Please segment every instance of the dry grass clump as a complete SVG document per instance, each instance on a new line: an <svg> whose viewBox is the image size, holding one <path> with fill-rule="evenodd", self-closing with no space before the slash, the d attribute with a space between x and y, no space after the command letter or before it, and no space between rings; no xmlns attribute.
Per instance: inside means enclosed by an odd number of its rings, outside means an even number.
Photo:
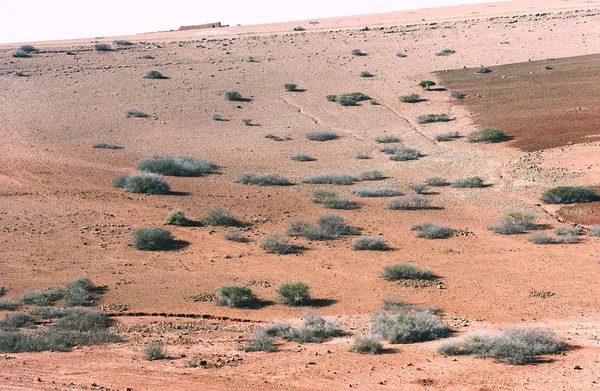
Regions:
<svg viewBox="0 0 600 391"><path fill-rule="evenodd" d="M400 263L398 264L388 265L384 266L381 275L383 278L389 281L404 280L431 280L436 278L436 275L430 271L421 269L418 267L410 264L404 263Z"/></svg>
<svg viewBox="0 0 600 391"><path fill-rule="evenodd" d="M237 230L232 230L230 231L226 231L224 234L225 239L236 242L241 243L245 243L249 241L243 234L241 231Z"/></svg>
<svg viewBox="0 0 600 391"><path fill-rule="evenodd" d="M430 239L443 239L451 237L454 233L454 229L447 227L427 222L426 223L416 224L412 225L410 228L415 234L416 237Z"/></svg>
<svg viewBox="0 0 600 391"><path fill-rule="evenodd" d="M539 228L533 216L520 213L512 213L503 218L498 224L490 226L489 229L497 233L505 235L520 234L525 232L528 230L534 230Z"/></svg>
<svg viewBox="0 0 600 391"><path fill-rule="evenodd" d="M530 235L529 234L528 240L533 243L536 244L555 244L559 242L558 238L552 236L547 233L543 232L537 232L539 233L534 233Z"/></svg>
<svg viewBox="0 0 600 391"><path fill-rule="evenodd" d="M376 170L371 170L363 172L360 175L361 180L364 181L373 181L385 179L385 177L380 171Z"/></svg>
<svg viewBox="0 0 600 391"><path fill-rule="evenodd" d="M451 184L447 180L441 177L430 177L425 180L425 182L430 186L437 187L441 187L448 186Z"/></svg>
<svg viewBox="0 0 600 391"><path fill-rule="evenodd" d="M555 333L551 330L538 328L530 329L518 329L514 328L498 333L491 333L479 332L468 335L461 340L442 344L438 349L439 353L452 356L461 355L471 355L483 358L493 358L503 363L514 365L523 365L537 362L540 356L562 353L566 347L565 343L556 337Z"/></svg>
<svg viewBox="0 0 600 391"><path fill-rule="evenodd" d="M589 225L589 235L596 237L600 237L600 224Z"/></svg>
<svg viewBox="0 0 600 391"><path fill-rule="evenodd" d="M262 249L269 253L278 254L291 254L299 252L299 248L291 244L279 233L267 233L262 239L260 244Z"/></svg>
<svg viewBox="0 0 600 391"><path fill-rule="evenodd" d="M242 184L264 186L289 186L294 184L286 177L275 174L262 174L249 172L245 172L238 176L235 182Z"/></svg>
<svg viewBox="0 0 600 391"><path fill-rule="evenodd" d="M413 194L405 196L396 197L389 200L386 205L388 209L395 210L412 210L425 209L430 207L430 200L425 196L418 194Z"/></svg>
<svg viewBox="0 0 600 391"><path fill-rule="evenodd" d="M481 188L485 187L484 180L480 177L476 176L474 177L462 178L452 181L451 186L455 188Z"/></svg>
<svg viewBox="0 0 600 391"><path fill-rule="evenodd" d="M147 344L144 348L143 352L143 356L146 360L150 361L166 359L167 355L163 345L161 342L154 342Z"/></svg>
<svg viewBox="0 0 600 391"><path fill-rule="evenodd" d="M407 344L434 340L447 337L451 334L451 330L441 322L437 316L427 310L421 310L419 311L402 311L389 314L382 312L377 313L373 318L372 323L372 327L373 333L379 335L393 344Z"/></svg>
<svg viewBox="0 0 600 391"><path fill-rule="evenodd" d="M379 354L383 351L383 347L378 337L373 335L361 335L355 337L353 344L350 346L349 351L364 354Z"/></svg>
<svg viewBox="0 0 600 391"><path fill-rule="evenodd" d="M291 157L291 160L295 161L304 162L315 161L316 159L312 156L308 154L296 154Z"/></svg>
<svg viewBox="0 0 600 391"><path fill-rule="evenodd" d="M155 156L145 159L138 163L137 169L141 171L169 176L192 177L205 175L214 172L216 165L214 162L204 159L199 159L188 156L182 156L165 155L161 156Z"/></svg>
<svg viewBox="0 0 600 391"><path fill-rule="evenodd" d="M401 192L391 188L385 188L363 187L353 189L352 193L360 197L394 197L399 196L402 194Z"/></svg>
<svg viewBox="0 0 600 391"><path fill-rule="evenodd" d="M389 248L385 240L382 238L370 236L361 236L357 238L352 242L352 249L361 251L365 250L376 251L385 251L389 249Z"/></svg>
<svg viewBox="0 0 600 391"><path fill-rule="evenodd" d="M401 142L399 141L401 140L394 136L386 135L387 136L383 136L375 137L374 140L379 143L392 143Z"/></svg>
<svg viewBox="0 0 600 391"><path fill-rule="evenodd" d="M357 178L353 176L348 174L329 173L327 174L322 174L309 177L303 179L301 182L311 184L320 184L343 185L350 185L354 184L357 180Z"/></svg>
<svg viewBox="0 0 600 391"><path fill-rule="evenodd" d="M390 160L397 161L404 161L415 160L419 159L422 155L420 151L416 149L404 146L398 147L385 147L381 149L381 152L385 153L389 155Z"/></svg>
<svg viewBox="0 0 600 391"><path fill-rule="evenodd" d="M458 138L460 138L459 132L457 131L449 131L451 132L438 133L434 136L435 140L439 142L446 142L454 140Z"/></svg>

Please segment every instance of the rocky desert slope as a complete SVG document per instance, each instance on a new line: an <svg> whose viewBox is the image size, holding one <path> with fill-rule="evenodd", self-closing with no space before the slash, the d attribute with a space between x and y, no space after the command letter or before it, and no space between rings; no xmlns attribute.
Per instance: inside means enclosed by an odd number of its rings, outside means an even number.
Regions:
<svg viewBox="0 0 600 391"><path fill-rule="evenodd" d="M61 286L78 277L89 277L97 286L89 306L107 313L114 322L110 329L124 341L77 348L70 352L7 353L0 356L0 388L8 390L142 390L245 389L266 390L377 389L512 390L595 389L598 385L598 336L599 330L598 239L588 234L579 236L576 243L534 244L524 235L498 235L487 228L509 213L529 214L549 233L565 222L556 205L540 204L541 192L558 185L599 185L598 142L568 144L536 151L519 150L519 140L489 144L468 142L466 135L481 128L474 104L453 99L443 83L445 70L488 66L501 76L504 65L598 53L600 4L595 1L514 1L508 2L280 24L144 34L127 37L32 43L39 50L28 57L12 57L21 44L0 45L0 130L4 144L0 155L0 286L15 300L36 289ZM364 355L347 351L355 336L369 332L371 315L388 299L439 309L455 340L470 332L532 326L550 328L570 346L560 355L546 357L535 365L512 366L489 359L438 354L439 340L410 344L384 344L384 355ZM212 160L218 167L209 175L194 177L165 176L172 190L166 195L135 194L109 185L116 176L134 172L140 160L165 153ZM339 214L362 234L385 239L389 251L353 251L353 235L320 242L293 235L286 239L304 251L283 255L266 252L260 244L267 234L285 231L294 220L314 220L331 213ZM277 319L297 324L309 309L338 324L345 333L320 344L277 341L277 352L247 352L242 349L258 327ZM416 210L389 210L385 198L361 198L351 193L357 187L392 188L410 196L411 186L433 176L451 180L480 176L487 186L480 188L432 187L425 196L433 207ZM229 228L196 223L191 226L163 226L169 211L180 209L197 222L212 208L225 208L241 221L245 244L224 238ZM130 245L132 231L149 225L169 229L181 245L172 251L141 251ZM261 303L253 308L218 307L213 299L217 288L228 285L248 285ZM286 281L306 281L315 300L309 306L289 307L275 301L275 287ZM380 277L383 265L409 263L436 273L436 280L391 282ZM306 177L332 173L359 175L376 169L385 178L346 186L304 184ZM310 201L316 188L332 189L358 204L353 210L332 210ZM235 182L244 171L289 177L292 186L255 186ZM427 222L452 227L455 235L440 241L416 237L410 226ZM379 149L391 145L420 150L417 160L395 161ZM362 92L370 97L353 107L329 101L326 95ZM167 360L143 360L144 346L160 339L168 354ZM339 138L321 142L307 139L308 132L333 130ZM422 124L418 117L429 114L446 114L452 121ZM441 143L435 135L457 131L461 138ZM423 101L404 104L398 96L418 93ZM239 91L243 100L225 100L225 91ZM426 91L417 84L430 78L438 84ZM378 137L394 137L401 141L387 145L376 142ZM295 154L310 154L315 161L292 161ZM150 71L159 71L166 79L143 78ZM114 51L94 50L97 43L110 44ZM121 149L92 148L99 143L118 145ZM144 112L146 117L127 116L129 110ZM285 83L296 83L298 91L286 91ZM116 45L114 39L130 41L133 45ZM438 56L442 49L453 49L453 54ZM38 328L47 321L35 317ZM479 99L494 99L484 92Z"/></svg>

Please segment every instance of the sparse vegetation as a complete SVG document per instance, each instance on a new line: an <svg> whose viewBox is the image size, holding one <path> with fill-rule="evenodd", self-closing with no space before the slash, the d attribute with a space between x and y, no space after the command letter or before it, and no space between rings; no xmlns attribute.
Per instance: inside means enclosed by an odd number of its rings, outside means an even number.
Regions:
<svg viewBox="0 0 600 391"><path fill-rule="evenodd" d="M600 224L589 225L589 235L596 237L600 237Z"/></svg>
<svg viewBox="0 0 600 391"><path fill-rule="evenodd" d="M389 135L385 136L382 136L374 138L375 141L379 143L392 143L401 142L399 141L401 140L394 136L390 136Z"/></svg>
<svg viewBox="0 0 600 391"><path fill-rule="evenodd" d="M123 149L123 147L118 145L107 143L99 143L93 145L93 148L98 149L109 149L114 150Z"/></svg>
<svg viewBox="0 0 600 391"><path fill-rule="evenodd" d="M153 342L148 344L144 347L143 354L144 358L149 361L161 360L166 358L166 352L162 343L160 342Z"/></svg>
<svg viewBox="0 0 600 391"><path fill-rule="evenodd" d="M460 137L459 132L457 131L451 131L449 132L437 133L434 137L436 141L440 142L444 142L451 141Z"/></svg>
<svg viewBox="0 0 600 391"><path fill-rule="evenodd" d="M240 101L242 98L241 93L237 91L229 90L224 93L225 99L229 101Z"/></svg>
<svg viewBox="0 0 600 391"><path fill-rule="evenodd" d="M278 300L283 304L293 306L299 306L306 305L310 302L311 298L310 291L310 287L306 283L302 282L289 282L287 283L283 283L278 286L276 290Z"/></svg>
<svg viewBox="0 0 600 391"><path fill-rule="evenodd" d="M379 171L377 170L371 170L363 172L360 175L361 180L364 181L375 181L385 179L384 175Z"/></svg>
<svg viewBox="0 0 600 391"><path fill-rule="evenodd" d="M503 332L494 334L481 332L471 334L458 341L442 344L438 349L438 353L451 356L462 355L473 355L482 358L493 358L503 363L514 365L523 365L536 362L541 355L557 354L565 350L566 344L557 338L553 331L545 329L537 328L533 329L509 329Z"/></svg>
<svg viewBox="0 0 600 391"><path fill-rule="evenodd" d="M425 184L426 183L431 186L436 187L441 187L448 186L451 184L446 179L439 177L430 177L425 180Z"/></svg>
<svg viewBox="0 0 600 391"><path fill-rule="evenodd" d="M165 229L158 227L154 227L139 228L134 230L131 235L132 238L131 245L137 249L147 251L152 251L167 250L173 247L173 238L171 232Z"/></svg>
<svg viewBox="0 0 600 391"><path fill-rule="evenodd" d="M427 222L426 223L416 224L412 225L410 228L415 234L416 237L430 239L444 239L453 236L454 232L455 231L451 228Z"/></svg>
<svg viewBox="0 0 600 391"><path fill-rule="evenodd" d="M519 213L514 213L508 215L501 220L498 224L490 226L489 229L497 233L505 235L519 234L523 233L528 230L534 230L538 228L538 227L533 216Z"/></svg>
<svg viewBox="0 0 600 391"><path fill-rule="evenodd" d="M316 141L326 141L338 139L339 137L336 133L328 130L324 130L322 131L318 131L307 133L306 136L309 140Z"/></svg>
<svg viewBox="0 0 600 391"><path fill-rule="evenodd" d="M280 254L288 254L297 253L299 249L291 244L279 233L267 233L261 241L261 248L269 253Z"/></svg>
<svg viewBox="0 0 600 391"><path fill-rule="evenodd" d="M321 216L318 220L316 225L306 221L295 221L291 223L287 231L289 235L303 236L310 240L332 240L344 235L356 235L360 231L356 228L349 226L343 217L335 214Z"/></svg>
<svg viewBox="0 0 600 391"><path fill-rule="evenodd" d="M184 226L188 226L192 224L192 221L187 218L185 212L181 210L172 210L168 215L165 221L165 224L169 225Z"/></svg>
<svg viewBox="0 0 600 391"><path fill-rule="evenodd" d="M323 203L325 199L338 197L339 195L336 191L328 189L318 188L319 189L314 189L312 192L312 202L314 203L321 204Z"/></svg>
<svg viewBox="0 0 600 391"><path fill-rule="evenodd" d="M243 122L245 126L258 126L258 124L253 123L252 120L253 119L247 118L246 119L242 119L242 123Z"/></svg>
<svg viewBox="0 0 600 391"><path fill-rule="evenodd" d="M360 335L355 337L353 344L350 346L349 351L364 354L379 354L382 352L383 348L382 344L377 336L370 335L362 336Z"/></svg>
<svg viewBox="0 0 600 391"><path fill-rule="evenodd" d="M530 235L529 234L528 240L531 242L535 244L553 244L558 243L558 239L544 232L537 232L539 233L534 233Z"/></svg>
<svg viewBox="0 0 600 391"><path fill-rule="evenodd" d="M352 245L352 250L365 250L380 251L384 251L389 249L385 240L382 238L370 236L361 236L353 240Z"/></svg>
<svg viewBox="0 0 600 391"><path fill-rule="evenodd" d="M402 102L407 103L416 103L422 101L420 94L412 93L411 94L400 96L399 98Z"/></svg>
<svg viewBox="0 0 600 391"><path fill-rule="evenodd" d="M337 99L337 95L329 94L331 95L326 95L326 99L331 102L335 102Z"/></svg>
<svg viewBox="0 0 600 391"><path fill-rule="evenodd" d="M164 155L162 156L155 156L145 159L138 163L137 168L141 171L170 176L193 177L206 175L212 173L217 168L214 162L207 160L194 158L190 156L182 156Z"/></svg>
<svg viewBox="0 0 600 391"><path fill-rule="evenodd" d="M470 177L457 179L453 181L452 180L451 186L455 188L481 188L485 187L485 185L483 179L479 177L475 176L476 177Z"/></svg>
<svg viewBox="0 0 600 391"><path fill-rule="evenodd" d="M249 340L244 348L244 352L255 352L259 351L268 352L276 352L276 347L275 343L274 338L261 334L256 334L253 338Z"/></svg>
<svg viewBox="0 0 600 391"><path fill-rule="evenodd" d="M367 78L373 77L374 75L367 71L361 71L359 75L360 77Z"/></svg>
<svg viewBox="0 0 600 391"><path fill-rule="evenodd" d="M421 80L418 85L424 89L431 89L429 88L436 85L436 82L429 80Z"/></svg>
<svg viewBox="0 0 600 391"><path fill-rule="evenodd" d="M159 71L153 70L153 71L146 72L148 73L143 77L146 79L160 80L163 79L170 79L166 76L165 76L161 73Z"/></svg>
<svg viewBox="0 0 600 391"><path fill-rule="evenodd" d="M496 128L487 128L482 130L470 132L467 136L469 142L478 143L497 143L505 141L509 139L505 132L503 130Z"/></svg>
<svg viewBox="0 0 600 391"><path fill-rule="evenodd" d="M389 281L404 280L431 280L436 278L435 274L428 270L421 269L416 266L410 264L404 263L400 263L398 264L388 265L383 267L381 276L385 279Z"/></svg>
<svg viewBox="0 0 600 391"><path fill-rule="evenodd" d="M97 51L111 51L113 50L111 46L108 44L99 43L94 45L94 49Z"/></svg>
<svg viewBox="0 0 600 391"><path fill-rule="evenodd" d="M291 157L291 160L295 161L306 162L311 161L315 161L316 159L310 155L308 154L296 154Z"/></svg>
<svg viewBox="0 0 600 391"><path fill-rule="evenodd" d="M449 115L445 114L425 114L427 115L422 115L418 117L418 122L421 124L444 122L450 121Z"/></svg>
<svg viewBox="0 0 600 391"><path fill-rule="evenodd" d="M293 184L288 178L279 175L273 174L263 174L247 172L238 176L236 180L237 183L249 185L268 186L289 186Z"/></svg>
<svg viewBox="0 0 600 391"><path fill-rule="evenodd" d="M421 183L414 183L409 185L409 187L417 194L424 194L427 192L428 186L427 184Z"/></svg>
<svg viewBox="0 0 600 391"><path fill-rule="evenodd" d="M435 54L437 56L447 56L455 53L455 50L445 48Z"/></svg>
<svg viewBox="0 0 600 391"><path fill-rule="evenodd" d="M130 41L126 40L114 40L113 43L117 45L124 46L131 46L134 44Z"/></svg>
<svg viewBox="0 0 600 391"><path fill-rule="evenodd" d="M251 305L256 299L251 289L245 286L234 285L232 286L224 286L217 289L215 302L219 305L233 308L238 308L247 307Z"/></svg>
<svg viewBox="0 0 600 391"><path fill-rule="evenodd" d="M144 118L148 117L149 116L145 113L141 111L134 109L129 109L126 114L127 117Z"/></svg>
<svg viewBox="0 0 600 391"><path fill-rule="evenodd" d="M418 159L423 155L416 149L404 146L399 147L386 147L380 150L389 155L390 160L397 161L403 161L416 160Z"/></svg>
<svg viewBox="0 0 600 391"><path fill-rule="evenodd" d="M397 210L412 210L425 209L430 206L430 200L425 196L418 194L413 194L405 196L396 197L389 200L386 205L388 209Z"/></svg>
<svg viewBox="0 0 600 391"><path fill-rule="evenodd" d="M357 180L354 176L346 174L328 173L330 174L322 174L305 178L301 181L304 183L313 184L321 184L344 185L350 185L354 184Z"/></svg>
<svg viewBox="0 0 600 391"><path fill-rule="evenodd" d="M349 93L338 95L336 97L336 101L343 106L354 106L358 104L358 102L371 99L370 97L362 93L358 92L352 92L354 93Z"/></svg>
<svg viewBox="0 0 600 391"><path fill-rule="evenodd" d="M576 186L561 186L553 188L547 190L541 195L540 200L545 203L550 204L563 204L582 203L586 203L598 200L598 195L595 189L590 187Z"/></svg>
<svg viewBox="0 0 600 391"><path fill-rule="evenodd" d="M388 314L381 312L375 315L373 319L372 329L375 334L379 335L393 344L407 344L434 340L450 336L451 330L441 322L439 318L427 310L413 312L405 311Z"/></svg>
<svg viewBox="0 0 600 391"><path fill-rule="evenodd" d="M466 97L466 93L465 95L461 90L452 90L450 94L451 97L457 99L462 99Z"/></svg>
<svg viewBox="0 0 600 391"><path fill-rule="evenodd" d="M51 289L39 289L32 292L25 293L20 299L21 303L26 304L33 304L39 306L49 306L53 305L58 301L62 299L64 295L64 290L59 288L55 288Z"/></svg>
<svg viewBox="0 0 600 391"><path fill-rule="evenodd" d="M354 189L352 193L360 197L394 197L399 196L402 194L401 192L391 188L376 188L362 187Z"/></svg>
<svg viewBox="0 0 600 391"><path fill-rule="evenodd" d="M338 325L327 321L318 314L316 313L306 313L304 317L303 323L299 326L295 328L290 328L284 332L283 338L289 341L300 343L320 343L337 336L341 335L342 333Z"/></svg>
<svg viewBox="0 0 600 391"><path fill-rule="evenodd" d="M357 56L366 56L367 54L363 52L359 49L353 49L351 53L352 55Z"/></svg>
<svg viewBox="0 0 600 391"><path fill-rule="evenodd" d="M248 239L244 236L242 232L238 230L233 230L229 231L226 231L224 234L225 239L236 242L240 243L244 243L248 242Z"/></svg>
<svg viewBox="0 0 600 391"><path fill-rule="evenodd" d="M338 196L334 197L329 197L324 199L322 203L323 206L328 209L334 209L351 210L356 209L360 206L357 203L344 196Z"/></svg>
<svg viewBox="0 0 600 391"><path fill-rule="evenodd" d="M579 227L571 225L563 225L555 228L554 231L555 234L561 236L567 235L571 235L578 236L583 234L583 230Z"/></svg>
<svg viewBox="0 0 600 391"><path fill-rule="evenodd" d="M3 298L1 299L0 300L0 311L13 311L17 309L18 309L20 304L16 301L10 298Z"/></svg>
<svg viewBox="0 0 600 391"><path fill-rule="evenodd" d="M203 218L202 217L202 222L207 225L216 226L222 226L233 227L238 226L241 224L239 220L233 216L233 214L229 210L222 208L218 207L209 209Z"/></svg>

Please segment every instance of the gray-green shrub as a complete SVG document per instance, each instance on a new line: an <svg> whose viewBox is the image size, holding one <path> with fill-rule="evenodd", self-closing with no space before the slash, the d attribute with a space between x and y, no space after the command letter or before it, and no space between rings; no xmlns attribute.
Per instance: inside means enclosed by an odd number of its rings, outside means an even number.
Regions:
<svg viewBox="0 0 600 391"><path fill-rule="evenodd" d="M213 226L224 226L233 227L238 226L241 224L239 220L233 216L233 214L229 210L222 208L218 207L209 209L202 219L202 223Z"/></svg>
<svg viewBox="0 0 600 391"><path fill-rule="evenodd" d="M540 200L548 204L561 204L584 203L595 201L598 199L598 195L595 189L590 187L576 186L561 186L553 188L547 190L541 195Z"/></svg>
<svg viewBox="0 0 600 391"><path fill-rule="evenodd" d="M143 160L138 163L137 169L141 171L169 176L192 177L205 175L212 172L217 168L214 162L204 159L199 159L188 156L182 156L164 155L162 156L154 156Z"/></svg>
<svg viewBox="0 0 600 391"><path fill-rule="evenodd" d="M371 335L360 335L355 337L353 344L350 346L349 351L364 354L379 354L383 351L383 347L378 337Z"/></svg>
<svg viewBox="0 0 600 391"><path fill-rule="evenodd" d="M148 117L149 116L145 113L141 111L134 109L129 109L126 114L127 117L144 118Z"/></svg>
<svg viewBox="0 0 600 391"><path fill-rule="evenodd" d="M380 251L384 251L389 249L385 240L382 238L370 236L361 236L353 240L352 245L352 250L365 250Z"/></svg>
<svg viewBox="0 0 600 391"><path fill-rule="evenodd" d="M387 314L381 312L375 315L373 319L372 328L373 332L393 344L407 344L434 340L447 337L451 334L451 330L440 321L440 319L429 311L418 311L413 313L409 312L402 312Z"/></svg>
<svg viewBox="0 0 600 391"><path fill-rule="evenodd" d="M242 232L238 230L232 230L230 231L226 231L224 234L225 239L236 242L243 243L248 242L248 239L244 236Z"/></svg>
<svg viewBox="0 0 600 391"><path fill-rule="evenodd" d="M426 183L431 186L436 187L441 187L450 185L450 182L449 182L445 179L441 177L430 177L425 180L425 184Z"/></svg>
<svg viewBox="0 0 600 391"><path fill-rule="evenodd" d="M236 182L242 184L264 186L289 186L293 184L287 177L282 176L275 174L263 174L248 172L246 172L241 174L237 177Z"/></svg>
<svg viewBox="0 0 600 391"><path fill-rule="evenodd" d="M485 185L483 179L477 176L474 177L462 178L452 181L451 186L455 188L481 188L485 187Z"/></svg>
<svg viewBox="0 0 600 391"><path fill-rule="evenodd" d="M357 188L351 192L359 197L393 197L398 196L402 194L401 192L391 188L374 188L363 187Z"/></svg>
<svg viewBox="0 0 600 391"><path fill-rule="evenodd" d="M361 180L366 181L373 181L385 179L384 175L379 171L377 170L371 170L363 172L360 175Z"/></svg>
<svg viewBox="0 0 600 391"><path fill-rule="evenodd" d="M589 225L589 235L596 237L600 237L600 224Z"/></svg>
<svg viewBox="0 0 600 391"><path fill-rule="evenodd" d="M315 161L316 159L310 155L308 154L296 154L291 157L291 160L295 161L306 162L311 161Z"/></svg>
<svg viewBox="0 0 600 391"><path fill-rule="evenodd" d="M303 282L287 282L279 285L276 289L277 296L278 300L283 304L293 306L299 306L306 305L310 302L311 298L310 289L309 285Z"/></svg>
<svg viewBox="0 0 600 391"><path fill-rule="evenodd" d="M421 269L418 267L410 264L404 263L397 264L389 265L384 266L382 272L381 276L385 279L389 281L404 280L431 280L436 278L435 274L428 270Z"/></svg>
<svg viewBox="0 0 600 391"><path fill-rule="evenodd" d="M422 115L418 117L418 121L420 124L424 124L442 122L446 122L451 120L447 114L425 114L427 115Z"/></svg>
<svg viewBox="0 0 600 391"><path fill-rule="evenodd" d="M117 187L123 182L121 182L124 178L123 189L128 192L142 194L149 194L160 195L169 193L170 189L169 185L162 176L156 174L140 173L135 173L124 176L120 176L113 181L113 185Z"/></svg>
<svg viewBox="0 0 600 391"><path fill-rule="evenodd" d="M414 224L409 228L413 231L416 237L430 239L443 239L451 237L454 233L454 230L452 228L439 225L427 222L426 223Z"/></svg>
<svg viewBox="0 0 600 391"><path fill-rule="evenodd" d="M346 174L330 173L328 174L322 174L309 177L303 179L302 182L312 184L321 184L344 185L350 185L355 183L357 179L356 177Z"/></svg>
<svg viewBox="0 0 600 391"><path fill-rule="evenodd" d="M163 345L161 342L153 342L148 344L144 347L143 354L144 358L149 361L160 360L165 359L167 355Z"/></svg>
<svg viewBox="0 0 600 391"><path fill-rule="evenodd" d="M284 88L288 91L293 92L297 90L297 84L291 83L286 83L285 85L284 83Z"/></svg>
<svg viewBox="0 0 600 391"><path fill-rule="evenodd" d="M219 305L224 306L235 308L247 307L253 303L256 299L251 289L245 286L233 285L235 286L224 286L217 289L215 302Z"/></svg>
<svg viewBox="0 0 600 391"><path fill-rule="evenodd" d="M530 235L529 234L528 240L531 242L535 244L553 244L558 243L558 239L544 232L537 232L539 233L534 233Z"/></svg>
<svg viewBox="0 0 600 391"><path fill-rule="evenodd" d="M502 142L508 140L507 134L502 130L498 128L487 128L482 130L470 132L467 136L468 142L479 143L497 143Z"/></svg>
<svg viewBox="0 0 600 391"><path fill-rule="evenodd" d="M286 254L297 253L298 249L294 246L286 239L279 233L267 233L263 238L260 243L261 247L268 253L281 254Z"/></svg>
<svg viewBox="0 0 600 391"><path fill-rule="evenodd" d="M379 143L392 143L401 142L399 141L401 140L394 136L386 135L388 136L383 136L375 137L374 140Z"/></svg>
<svg viewBox="0 0 600 391"><path fill-rule="evenodd" d="M328 130L325 130L321 131L317 131L311 132L306 134L306 136L309 140L316 141L326 141L338 139L340 137L336 133Z"/></svg>
<svg viewBox="0 0 600 391"><path fill-rule="evenodd" d="M171 232L165 229L158 227L154 227L147 227L135 229L131 234L131 245L137 249L147 251L156 251L169 249L173 247L174 241Z"/></svg>
<svg viewBox="0 0 600 391"><path fill-rule="evenodd" d="M168 77L163 75L161 72L154 70L153 71L146 72L148 73L143 77L146 79L160 80L164 79L168 79Z"/></svg>
<svg viewBox="0 0 600 391"><path fill-rule="evenodd" d="M228 90L230 91L226 91L224 94L225 99L229 101L238 101L242 99L241 95L238 91Z"/></svg>
<svg viewBox="0 0 600 391"><path fill-rule="evenodd" d="M19 303L13 299L9 298L4 298L0 299L0 311L13 311L19 308Z"/></svg>
<svg viewBox="0 0 600 391"><path fill-rule="evenodd" d="M404 102L405 103L416 103L421 101L422 99L420 95L415 93L410 93L412 94L404 95L399 97L400 101Z"/></svg>
<svg viewBox="0 0 600 391"><path fill-rule="evenodd" d="M444 142L451 141L460 137L460 136L458 131L449 131L451 132L438 133L434 136L435 140L439 142Z"/></svg>
<svg viewBox="0 0 600 391"><path fill-rule="evenodd" d="M192 222L186 216L185 212L181 210L172 210L168 215L165 221L165 224L170 225L183 226L187 226L191 225Z"/></svg>
<svg viewBox="0 0 600 391"><path fill-rule="evenodd" d="M395 210L412 210L425 209L430 206L430 200L425 196L418 194L405 195L407 196L395 197L389 200L386 205L388 209Z"/></svg>

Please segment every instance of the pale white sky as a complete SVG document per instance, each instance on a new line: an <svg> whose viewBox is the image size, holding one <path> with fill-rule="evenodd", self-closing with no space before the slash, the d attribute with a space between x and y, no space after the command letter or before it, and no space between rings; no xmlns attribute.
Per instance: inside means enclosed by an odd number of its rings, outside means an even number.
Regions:
<svg viewBox="0 0 600 391"><path fill-rule="evenodd" d="M386 12L453 5L487 2L491 0L291 0L198 0L194 1L178 0L38 0L0 0L0 12L3 17L0 26L0 43L20 42L121 35L176 29L183 25L200 24L219 21L232 25L241 24L245 25Z"/></svg>

